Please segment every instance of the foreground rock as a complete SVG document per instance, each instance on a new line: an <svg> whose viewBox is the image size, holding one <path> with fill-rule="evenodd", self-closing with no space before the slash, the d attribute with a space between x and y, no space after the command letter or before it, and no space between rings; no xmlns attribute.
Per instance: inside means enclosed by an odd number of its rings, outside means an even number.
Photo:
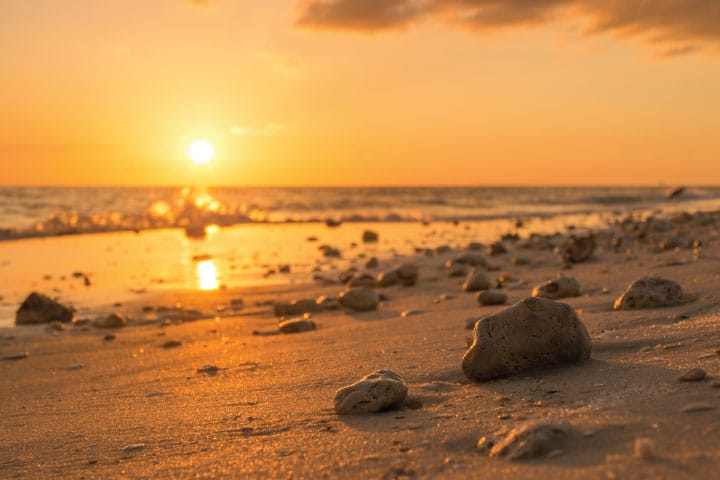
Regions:
<svg viewBox="0 0 720 480"><path fill-rule="evenodd" d="M531 458L547 454L559 450L574 432L573 426L566 423L552 423L539 421L524 424L510 431L506 436L496 443L484 437L478 440L477 448L488 451L490 457L500 457L510 460L519 460Z"/></svg>
<svg viewBox="0 0 720 480"><path fill-rule="evenodd" d="M534 297L538 297L550 299L558 299L576 297L581 295L581 288L579 282L575 279L571 277L561 277L554 280L550 280L539 285L534 288L531 295Z"/></svg>
<svg viewBox="0 0 720 480"><path fill-rule="evenodd" d="M540 298L529 297L496 314L487 316L478 321L473 332L473 343L463 356L462 363L463 372L470 380L483 381L517 373L527 369L546 365L576 362L590 357L591 347L590 338L585 327L572 308L568 305Z"/></svg>
<svg viewBox="0 0 720 480"><path fill-rule="evenodd" d="M339 301L342 306L349 309L357 311L368 311L377 309L379 298L376 292L372 288L366 287L355 287L340 293Z"/></svg>
<svg viewBox="0 0 720 480"><path fill-rule="evenodd" d="M278 324L278 330L282 333L287 334L300 333L309 331L316 330L316 324L311 320L303 318L298 318L296 319L291 319L283 321Z"/></svg>
<svg viewBox="0 0 720 480"><path fill-rule="evenodd" d="M364 377L355 383L337 391L334 400L335 411L339 414L355 414L379 412L400 405L407 398L408 389L404 380L395 372L391 370L378 370Z"/></svg>
<svg viewBox="0 0 720 480"><path fill-rule="evenodd" d="M469 273L463 285L463 290L469 292L474 292L482 290L488 290L492 285L489 277L482 272L475 269Z"/></svg>
<svg viewBox="0 0 720 480"><path fill-rule="evenodd" d="M614 302L614 310L623 310L653 308L673 306L681 304L685 301L682 287L674 281L660 277L644 277L631 283L625 292Z"/></svg>
<svg viewBox="0 0 720 480"><path fill-rule="evenodd" d="M57 322L72 322L75 312L74 308L63 305L47 296L33 291L24 301L16 313L16 324L21 325Z"/></svg>

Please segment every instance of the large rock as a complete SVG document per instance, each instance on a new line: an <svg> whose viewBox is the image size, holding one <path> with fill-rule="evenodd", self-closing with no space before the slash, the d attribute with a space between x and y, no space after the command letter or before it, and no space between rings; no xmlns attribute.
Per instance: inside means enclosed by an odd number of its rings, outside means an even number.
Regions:
<svg viewBox="0 0 720 480"><path fill-rule="evenodd" d="M340 293L339 297L339 301L342 306L349 309L357 311L366 311L378 309L379 298L376 292L372 288L366 287L355 287Z"/></svg>
<svg viewBox="0 0 720 480"><path fill-rule="evenodd" d="M558 299L576 297L581 295L581 287L578 281L571 277L561 277L554 280L547 281L535 287L531 294L534 297L538 297L550 299Z"/></svg>
<svg viewBox="0 0 720 480"><path fill-rule="evenodd" d="M591 350L590 338L585 327L572 308L568 305L540 298L529 297L496 314L487 316L478 321L473 332L473 343L463 356L462 368L466 376L472 380L483 381L516 373L531 368L546 365L573 362L589 358Z"/></svg>
<svg viewBox="0 0 720 480"><path fill-rule="evenodd" d="M665 307L677 305L684 303L685 299L682 288L679 284L671 280L660 277L644 277L631 283L627 289L614 303L614 310L620 310L639 309Z"/></svg>
<svg viewBox="0 0 720 480"><path fill-rule="evenodd" d="M354 414L378 412L402 404L407 396L408 390L406 383L398 374L391 370L378 370L364 377L358 381L337 391L334 400L335 411L339 414Z"/></svg>
<svg viewBox="0 0 720 480"><path fill-rule="evenodd" d="M571 236L569 240L561 247L560 252L564 261L567 263L579 263L588 260L592 255L595 248L595 239L594 234L590 233L582 236Z"/></svg>
<svg viewBox="0 0 720 480"><path fill-rule="evenodd" d="M16 324L20 325L49 323L57 321L60 322L70 322L74 319L75 310L73 307L65 306L45 295L33 291L24 301L16 312Z"/></svg>
<svg viewBox="0 0 720 480"><path fill-rule="evenodd" d="M463 290L469 292L474 292L482 290L486 290L490 289L492 285L491 281L487 275L480 271L475 269L469 273L463 285Z"/></svg>

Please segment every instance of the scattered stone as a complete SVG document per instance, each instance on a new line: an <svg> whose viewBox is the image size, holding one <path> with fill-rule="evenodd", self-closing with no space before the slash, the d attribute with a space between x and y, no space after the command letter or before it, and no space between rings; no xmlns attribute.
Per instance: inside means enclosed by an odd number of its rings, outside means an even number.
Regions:
<svg viewBox="0 0 720 480"><path fill-rule="evenodd" d="M694 382L704 380L706 377L706 372L701 368L694 368L689 370L679 377L679 382Z"/></svg>
<svg viewBox="0 0 720 480"><path fill-rule="evenodd" d="M614 310L624 310L665 307L677 305L684 303L684 297L682 287L674 281L660 277L644 277L631 283L625 292L614 302Z"/></svg>
<svg viewBox="0 0 720 480"><path fill-rule="evenodd" d="M284 302L274 303L273 305L274 315L280 317L298 316L307 313L311 313L319 311L321 308L317 303L315 299L300 299L288 303Z"/></svg>
<svg viewBox="0 0 720 480"><path fill-rule="evenodd" d="M142 450L145 448L145 444L131 444L124 447L123 447L122 451L125 453L130 453Z"/></svg>
<svg viewBox="0 0 720 480"><path fill-rule="evenodd" d="M639 460L654 460L660 458L656 451L655 445L652 439L646 438L636 438L634 446L634 452L633 456Z"/></svg>
<svg viewBox="0 0 720 480"><path fill-rule="evenodd" d="M540 298L529 297L498 313L484 317L475 326L473 333L473 343L463 356L462 367L465 374L470 380L483 381L512 374L534 367L553 364L576 362L590 357L591 347L590 338L585 327L573 309L568 305Z"/></svg>
<svg viewBox="0 0 720 480"><path fill-rule="evenodd" d="M492 285L490 280L487 275L477 269L473 269L468 275L463 285L463 290L469 292L473 292L481 290L485 290L490 289Z"/></svg>
<svg viewBox="0 0 720 480"><path fill-rule="evenodd" d="M334 399L335 411L339 414L354 414L378 412L393 407L401 405L407 397L408 391L406 383L398 374L391 370L378 370L364 377L358 381L337 391Z"/></svg>
<svg viewBox="0 0 720 480"><path fill-rule="evenodd" d="M451 250L450 246L446 245L442 245L435 248L435 251L438 255L450 252Z"/></svg>
<svg viewBox="0 0 720 480"><path fill-rule="evenodd" d="M65 324L57 321L54 321L49 324L46 328L46 330L51 331L61 331L65 330Z"/></svg>
<svg viewBox="0 0 720 480"><path fill-rule="evenodd" d="M48 323L56 321L61 322L70 322L74 319L75 309L71 307L63 305L47 296L33 291L24 301L16 313L16 325Z"/></svg>
<svg viewBox="0 0 720 480"><path fill-rule="evenodd" d="M360 287L364 286L367 287L371 287L375 286L376 280L374 276L367 273L363 273L353 277L348 283L348 287Z"/></svg>
<svg viewBox="0 0 720 480"><path fill-rule="evenodd" d="M105 341L112 341L116 339L116 335L112 334L107 334L109 335L105 335L103 339Z"/></svg>
<svg viewBox="0 0 720 480"><path fill-rule="evenodd" d="M448 272L448 276L453 277L458 277L467 276L469 272L467 265L454 263L449 266Z"/></svg>
<svg viewBox="0 0 720 480"><path fill-rule="evenodd" d="M394 285L399 282L399 278L397 274L396 270L391 270L382 272L377 275L376 282L377 287L386 287Z"/></svg>
<svg viewBox="0 0 720 480"><path fill-rule="evenodd" d="M316 330L316 325L314 321L304 318L297 318L295 319L290 319L283 321L278 324L278 330L282 333L287 334L300 333L309 331Z"/></svg>
<svg viewBox="0 0 720 480"><path fill-rule="evenodd" d="M105 316L96 318L92 322L92 326L96 328L119 328L124 327L127 323L127 317L119 313L115 312Z"/></svg>
<svg viewBox="0 0 720 480"><path fill-rule="evenodd" d="M530 265L533 262L527 257L519 256L517 257L513 257L511 261L513 265L520 266Z"/></svg>
<svg viewBox="0 0 720 480"><path fill-rule="evenodd" d="M357 311L366 311L378 309L377 308L379 301L378 295L372 288L366 287L355 287L340 293L339 297L339 301L342 306L349 309Z"/></svg>
<svg viewBox="0 0 720 480"><path fill-rule="evenodd" d="M714 405L706 403L691 403L684 406L681 410L682 413L690 413L702 411L712 410L716 408Z"/></svg>
<svg viewBox="0 0 720 480"><path fill-rule="evenodd" d="M463 264L473 266L480 266L487 267L487 260L482 253L474 252L467 252L460 256L445 264L449 268L455 263L459 264Z"/></svg>
<svg viewBox="0 0 720 480"><path fill-rule="evenodd" d="M84 368L84 364L73 364L75 365L70 365L67 369L68 371L72 371L79 370Z"/></svg>
<svg viewBox="0 0 720 480"><path fill-rule="evenodd" d="M411 310L406 310L401 312L401 317L407 317L424 313L422 310L416 309L409 309Z"/></svg>
<svg viewBox="0 0 720 480"><path fill-rule="evenodd" d="M9 355L1 358L3 359L1 360L8 361L13 361L25 359L29 357L29 353L27 352L21 352L21 353Z"/></svg>
<svg viewBox="0 0 720 480"><path fill-rule="evenodd" d="M716 389L720 389L720 381L713 381L710 383L710 387Z"/></svg>
<svg viewBox="0 0 720 480"><path fill-rule="evenodd" d="M486 250L488 255L493 256L495 256L508 253L507 252L507 250L504 245L500 242L495 242L487 246Z"/></svg>
<svg viewBox="0 0 720 480"><path fill-rule="evenodd" d="M235 298L230 300L230 304L232 309L242 309L244 306L244 302L242 298Z"/></svg>
<svg viewBox="0 0 720 480"><path fill-rule="evenodd" d="M581 294L581 288L579 282L575 279L571 277L559 277L559 278L545 282L535 287L532 291L531 295L534 297L538 297L550 299L558 299L576 297Z"/></svg>
<svg viewBox="0 0 720 480"><path fill-rule="evenodd" d="M444 293L439 295L435 298L434 303L439 303L444 301L451 300L456 298L458 297L454 294L450 293Z"/></svg>
<svg viewBox="0 0 720 480"><path fill-rule="evenodd" d="M476 323L483 318L485 317L483 316L473 316L465 319L465 329L474 329Z"/></svg>
<svg viewBox="0 0 720 480"><path fill-rule="evenodd" d="M506 303L508 298L504 292L497 290L485 290L478 293L477 298L478 304L488 306L495 305L501 305Z"/></svg>
<svg viewBox="0 0 720 480"><path fill-rule="evenodd" d="M396 269L396 274L400 282L401 283L406 286L412 286L416 284L418 279L419 273L419 269L417 265L411 264L404 264Z"/></svg>
<svg viewBox="0 0 720 480"><path fill-rule="evenodd" d="M323 245L318 248L322 252L325 257L332 258L339 258L341 257L341 253L339 249L337 248L332 247L328 245Z"/></svg>
<svg viewBox="0 0 720 480"><path fill-rule="evenodd" d="M368 259L365 265L365 268L369 269L373 269L378 267L379 265L378 259L375 257L370 257L372 258Z"/></svg>
<svg viewBox="0 0 720 480"><path fill-rule="evenodd" d="M291 266L288 264L283 264L278 266L278 272L284 274L289 274L291 271Z"/></svg>
<svg viewBox="0 0 720 480"><path fill-rule="evenodd" d="M573 426L566 423L554 423L539 421L524 424L512 430L501 440L490 447L489 454L490 458L502 457L508 460L520 460L548 454L559 449L574 432ZM483 446L479 440L478 448L489 447L487 440Z"/></svg>
<svg viewBox="0 0 720 480"><path fill-rule="evenodd" d="M378 242L379 238L379 236L376 232L369 230L365 230L362 235L362 241L365 243L371 243Z"/></svg>
<svg viewBox="0 0 720 480"><path fill-rule="evenodd" d="M182 342L181 342L177 340L169 340L162 344L162 348L168 349L175 348L176 348L182 345Z"/></svg>
<svg viewBox="0 0 720 480"><path fill-rule="evenodd" d="M583 236L578 236L572 235L568 241L561 247L560 251L562 258L565 263L578 263L586 261L591 257L594 251L596 242L593 232Z"/></svg>
<svg viewBox="0 0 720 480"><path fill-rule="evenodd" d="M222 369L214 365L211 365L207 364L209 365L204 365L197 369L197 373L204 373L209 375L213 375L217 374L218 371Z"/></svg>

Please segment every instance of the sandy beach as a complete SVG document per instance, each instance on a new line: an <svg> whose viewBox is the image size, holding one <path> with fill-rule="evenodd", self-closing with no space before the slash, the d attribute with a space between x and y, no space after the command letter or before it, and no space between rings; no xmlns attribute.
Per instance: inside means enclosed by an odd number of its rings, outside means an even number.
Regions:
<svg viewBox="0 0 720 480"><path fill-rule="evenodd" d="M556 479L714 478L720 459L720 412L718 354L720 239L716 214L705 214L649 223L637 221L596 233L598 245L590 259L567 267L553 250L567 235L541 237L533 249L526 239L503 241L508 253L487 256L489 278L503 276L507 305L479 307L475 294L462 291L463 277L450 277L445 263L467 252L460 250L382 260L374 273L409 262L420 267L417 285L377 288L386 297L375 310L366 312L326 311L310 314L318 329L296 334L278 334L272 303L322 296L336 297L346 286L313 284L271 285L201 292L163 291L115 308L135 320L121 329L101 329L82 324L49 331L44 325L3 328L0 334L2 396L0 474L3 478L501 478ZM583 288L580 296L558 300L573 307L591 335L592 352L590 360L536 368L485 382L470 381L463 373L460 362L472 336L465 319L496 313L529 296L534 286L562 275L575 278ZM409 392L404 404L380 413L337 415L332 405L335 391L378 369L392 369L404 378ZM571 424L574 434L557 448L522 461L491 457L476 446L481 437L499 438L517 426L538 420ZM633 280L657 275L680 283L686 296L682 304L664 308L614 311L613 303ZM162 306L201 311L198 321L169 320ZM679 382L679 377L692 368L702 368L708 376L700 381ZM244 308L232 308L231 300L242 298Z"/></svg>

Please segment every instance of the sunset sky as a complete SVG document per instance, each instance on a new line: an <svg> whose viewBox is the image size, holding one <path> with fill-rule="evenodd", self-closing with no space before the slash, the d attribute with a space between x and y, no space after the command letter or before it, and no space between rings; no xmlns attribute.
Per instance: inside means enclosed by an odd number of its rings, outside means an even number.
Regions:
<svg viewBox="0 0 720 480"><path fill-rule="evenodd" d="M335 185L720 184L720 2L716 0L262 0L11 0L4 3L0 23L0 185L178 185L196 182L227 185ZM194 165L186 156L190 142L204 138L215 144L216 158L207 165Z"/></svg>

